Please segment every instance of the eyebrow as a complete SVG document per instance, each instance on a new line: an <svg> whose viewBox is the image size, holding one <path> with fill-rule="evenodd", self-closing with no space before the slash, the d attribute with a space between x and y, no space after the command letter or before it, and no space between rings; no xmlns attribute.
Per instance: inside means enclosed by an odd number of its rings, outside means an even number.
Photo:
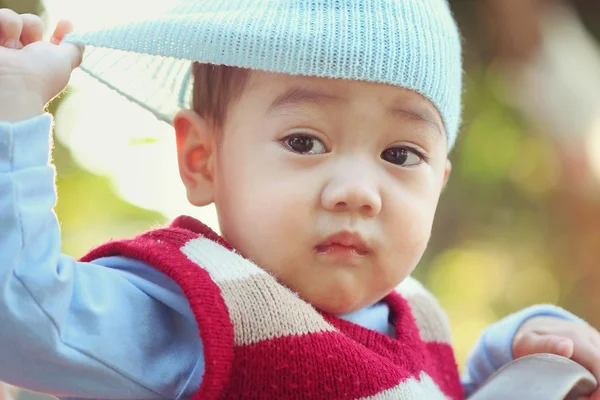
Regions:
<svg viewBox="0 0 600 400"><path fill-rule="evenodd" d="M407 119L428 124L441 134L445 131L440 127L440 126L435 117L429 112L425 111L421 112L419 111L402 108L394 107L390 107L386 112L386 116L400 119L405 120Z"/></svg>
<svg viewBox="0 0 600 400"><path fill-rule="evenodd" d="M277 97L269 107L266 112L271 113L288 108L303 104L313 104L322 105L326 103L344 101L345 99L337 96L310 89L298 87L293 87ZM438 133L442 134L443 130L432 113L425 111L420 111L398 107L391 107L386 110L385 116L389 118L397 118L403 121L410 120L425 123L435 128Z"/></svg>
<svg viewBox="0 0 600 400"><path fill-rule="evenodd" d="M267 110L267 113L272 113L276 111L302 104L317 104L322 105L325 103L333 101L338 101L342 100L340 97L323 93L321 92L299 87L293 87L276 98Z"/></svg>

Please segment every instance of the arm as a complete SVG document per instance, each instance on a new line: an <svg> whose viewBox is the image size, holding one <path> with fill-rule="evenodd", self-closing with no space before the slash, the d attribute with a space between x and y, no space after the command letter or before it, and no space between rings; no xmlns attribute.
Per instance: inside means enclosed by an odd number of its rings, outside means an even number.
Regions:
<svg viewBox="0 0 600 400"><path fill-rule="evenodd" d="M204 369L201 344L194 318L178 286L159 272L141 263L121 258L102 259L94 263L80 263L60 253L61 246L59 224L52 209L56 200L54 184L54 168L48 163L51 116L43 115L16 124L0 123L0 322L0 380L16 385L66 398L131 399L172 399L191 395L199 385Z"/></svg>
<svg viewBox="0 0 600 400"><path fill-rule="evenodd" d="M467 397L480 387L485 380L505 365L514 360L512 353L512 347L515 336L521 325L532 317L549 316L576 322L583 322L578 317L558 307L550 305L537 305L517 312L491 325L484 331L467 359L466 367L461 380Z"/></svg>

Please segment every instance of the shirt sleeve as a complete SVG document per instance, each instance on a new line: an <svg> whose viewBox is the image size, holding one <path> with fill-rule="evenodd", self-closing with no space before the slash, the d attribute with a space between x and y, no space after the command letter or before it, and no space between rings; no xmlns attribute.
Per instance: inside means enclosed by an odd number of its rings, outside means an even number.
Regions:
<svg viewBox="0 0 600 400"><path fill-rule="evenodd" d="M465 392L465 396L468 397L481 386L486 379L502 367L513 360L512 351L512 343L518 330L524 322L531 318L539 316L550 316L585 324L583 320L561 308L551 305L536 305L517 312L508 316L485 329L467 359L466 367L461 379Z"/></svg>
<svg viewBox="0 0 600 400"><path fill-rule="evenodd" d="M90 263L81 263L61 253L60 227L53 209L56 199L54 179L55 171L49 161L52 118L47 114L14 124L0 122L0 381L66 399L92 398L101 399L177 399L190 397L199 386L204 372L203 348L192 312L178 285L157 270L134 260L118 257L103 259Z"/></svg>

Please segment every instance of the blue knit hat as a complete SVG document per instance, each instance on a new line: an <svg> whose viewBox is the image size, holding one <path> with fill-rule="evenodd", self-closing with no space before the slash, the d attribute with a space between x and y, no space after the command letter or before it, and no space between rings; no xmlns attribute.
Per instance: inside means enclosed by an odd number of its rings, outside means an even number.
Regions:
<svg viewBox="0 0 600 400"><path fill-rule="evenodd" d="M86 45L82 69L103 83L151 111L158 118L170 123L178 110L190 107L192 98L191 61L195 61L290 74L386 83L414 90L430 100L439 110L446 128L449 150L454 145L460 122L462 79L461 41L457 27L446 0L185 0L173 10L159 17L115 27L87 32L76 32L67 36L66 41Z"/></svg>

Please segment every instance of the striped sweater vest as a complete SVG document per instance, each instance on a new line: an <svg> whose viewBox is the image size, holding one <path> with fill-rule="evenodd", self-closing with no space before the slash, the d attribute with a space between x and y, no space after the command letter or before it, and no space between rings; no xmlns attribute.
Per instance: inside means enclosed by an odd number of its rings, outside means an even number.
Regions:
<svg viewBox="0 0 600 400"><path fill-rule="evenodd" d="M120 255L142 261L157 268L178 283L188 300L197 322L204 348L205 370L201 385L193 399L396 399L400 400L461 399L463 393L449 337L448 322L436 299L410 277L384 299L390 308L391 322L395 327L395 338L318 311L257 266L239 255L219 236L200 222L190 217L178 217L170 227L151 231L130 240L110 242L90 252L82 261L90 261L103 257Z"/></svg>

